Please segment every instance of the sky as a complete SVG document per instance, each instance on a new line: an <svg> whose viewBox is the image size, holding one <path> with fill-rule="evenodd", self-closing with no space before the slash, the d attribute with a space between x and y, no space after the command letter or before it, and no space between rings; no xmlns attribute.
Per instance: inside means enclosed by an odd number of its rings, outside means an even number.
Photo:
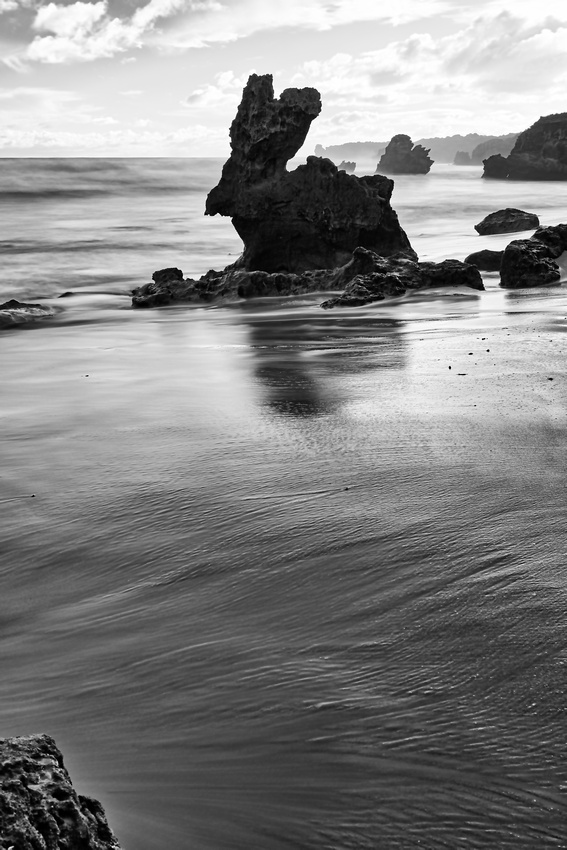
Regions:
<svg viewBox="0 0 567 850"><path fill-rule="evenodd" d="M223 156L229 153L228 131L249 73L273 73L276 94L289 87L314 86L322 95L323 111L313 124L302 152L311 153L316 144L328 145L351 141L386 141L399 132L416 138L474 132L496 135L524 130L542 115L567 111L567 0L275 0L103 0L68 2L37 0L0 0L0 156Z"/></svg>

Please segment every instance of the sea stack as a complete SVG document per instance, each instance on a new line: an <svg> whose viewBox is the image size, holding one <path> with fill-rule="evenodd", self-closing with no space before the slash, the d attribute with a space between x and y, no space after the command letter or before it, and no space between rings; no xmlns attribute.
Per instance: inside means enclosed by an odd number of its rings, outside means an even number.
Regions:
<svg viewBox="0 0 567 850"><path fill-rule="evenodd" d="M121 850L108 824L101 804L96 800L76 794L63 761L63 757L54 740L46 734L0 739L0 849L5 850L81 850Z"/></svg>
<svg viewBox="0 0 567 850"><path fill-rule="evenodd" d="M420 145L414 145L410 137L403 133L393 136L379 162L377 168L377 173L383 171L394 174L427 174L434 162L429 156L429 150Z"/></svg>
<svg viewBox="0 0 567 850"><path fill-rule="evenodd" d="M285 89L278 100L274 96L272 75L249 76L235 119L230 128L231 156L224 166L220 182L207 196L205 214L230 216L234 226L244 243L244 251L238 263L239 269L299 273L315 269L335 268L348 261L356 247L363 246L385 257L400 252L415 259L415 253L390 204L394 182L381 175L358 177L339 170L329 159L311 156L293 171L286 171L286 165L303 144L311 123L321 110L320 94L315 88Z"/></svg>
<svg viewBox="0 0 567 850"><path fill-rule="evenodd" d="M507 157L500 155L491 156L484 160L484 168L483 177L495 179L534 180L567 180L567 112L542 117L529 128L519 135L511 152Z"/></svg>

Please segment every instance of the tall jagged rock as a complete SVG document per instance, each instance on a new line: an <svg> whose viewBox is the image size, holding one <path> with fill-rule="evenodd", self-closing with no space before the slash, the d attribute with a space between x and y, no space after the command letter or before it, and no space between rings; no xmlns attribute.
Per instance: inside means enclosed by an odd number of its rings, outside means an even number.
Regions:
<svg viewBox="0 0 567 850"><path fill-rule="evenodd" d="M532 180L567 180L567 112L542 117L529 128L519 135L511 152L507 157L500 155L491 156L484 160L484 170L483 177L497 179Z"/></svg>
<svg viewBox="0 0 567 850"><path fill-rule="evenodd" d="M394 174L425 174L429 172L433 161L429 156L429 150L418 144L414 145L410 137L404 134L398 134L393 136L379 162L377 168L377 173L381 170Z"/></svg>
<svg viewBox="0 0 567 850"><path fill-rule="evenodd" d="M338 170L330 160L312 156L305 163L289 173L285 166L303 144L312 121L319 114L321 107L320 94L313 88L285 89L278 100L274 98L272 75L253 75L249 79L230 131L231 156L224 166L220 182L208 195L205 210L208 215L229 215L244 244L244 251L237 265L246 270L301 273L310 270L337 267L348 261L355 247L363 246L385 256L399 253L416 257L390 203L394 182L381 175L357 177Z"/></svg>
<svg viewBox="0 0 567 850"><path fill-rule="evenodd" d="M0 739L0 850L121 850L109 827L102 807L96 800L76 794L63 762L63 757L52 738L47 735Z"/></svg>

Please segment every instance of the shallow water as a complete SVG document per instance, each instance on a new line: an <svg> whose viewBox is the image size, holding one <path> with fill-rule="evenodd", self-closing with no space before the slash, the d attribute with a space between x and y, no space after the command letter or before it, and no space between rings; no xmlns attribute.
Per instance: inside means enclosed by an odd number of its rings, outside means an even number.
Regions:
<svg viewBox="0 0 567 850"><path fill-rule="evenodd" d="M196 218L217 163L160 162L136 164L136 188L94 193L98 172L67 164L80 197L11 198L14 220L3 232L6 241L28 238L28 248L3 257L15 286L6 295L28 293L31 266L35 297L83 287L55 320L1 333L0 624L2 668L1 735L50 732L61 746L77 790L100 798L125 850L249 848L550 848L567 847L565 496L565 341L567 302L563 286L506 293L487 275L487 292L427 293L352 311L321 311L317 295L290 300L266 299L221 308L130 311L126 289L164 264L198 274L239 249L225 221ZM507 242L509 237L476 237L470 223L507 204L538 212L545 224L566 220L561 186L484 183L477 169L445 169L424 178L397 180L393 202L420 256L437 259ZM40 166L18 163L21 173L42 190ZM53 205L45 230L32 230L44 203ZM147 220L147 235L111 235ZM109 243L109 250L88 248L87 234Z"/></svg>

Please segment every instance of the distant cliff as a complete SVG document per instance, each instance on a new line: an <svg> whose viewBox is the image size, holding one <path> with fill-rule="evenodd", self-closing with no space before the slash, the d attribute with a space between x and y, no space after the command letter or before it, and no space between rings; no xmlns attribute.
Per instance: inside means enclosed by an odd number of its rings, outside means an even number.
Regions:
<svg viewBox="0 0 567 850"><path fill-rule="evenodd" d="M337 145L333 145L325 147L319 144L315 146L314 155L330 159L337 164L344 160L358 162L362 160L369 160L375 163L384 152L388 142L353 142Z"/></svg>
<svg viewBox="0 0 567 850"><path fill-rule="evenodd" d="M518 133L512 133L506 135L490 138L476 146L471 153L459 150L456 154L454 160L454 165L482 165L484 160L490 156L499 154L506 157L511 151L518 137Z"/></svg>
<svg viewBox="0 0 567 850"><path fill-rule="evenodd" d="M496 179L537 180L567 180L567 112L542 117L529 128L519 135L509 156L496 155L488 157L484 162L484 177Z"/></svg>
<svg viewBox="0 0 567 850"><path fill-rule="evenodd" d="M473 133L465 135L455 135L444 137L422 138L418 139L415 144L429 149L430 155L435 162L448 163L454 163L456 152L461 151L470 155L482 144L496 140L512 139L515 133L497 137ZM388 142L368 142L353 142L325 147L319 144L315 148L315 155L328 158L337 164L342 160L347 159L354 160L359 163L366 160L377 162L385 151ZM482 157L478 161L479 165L482 161Z"/></svg>

